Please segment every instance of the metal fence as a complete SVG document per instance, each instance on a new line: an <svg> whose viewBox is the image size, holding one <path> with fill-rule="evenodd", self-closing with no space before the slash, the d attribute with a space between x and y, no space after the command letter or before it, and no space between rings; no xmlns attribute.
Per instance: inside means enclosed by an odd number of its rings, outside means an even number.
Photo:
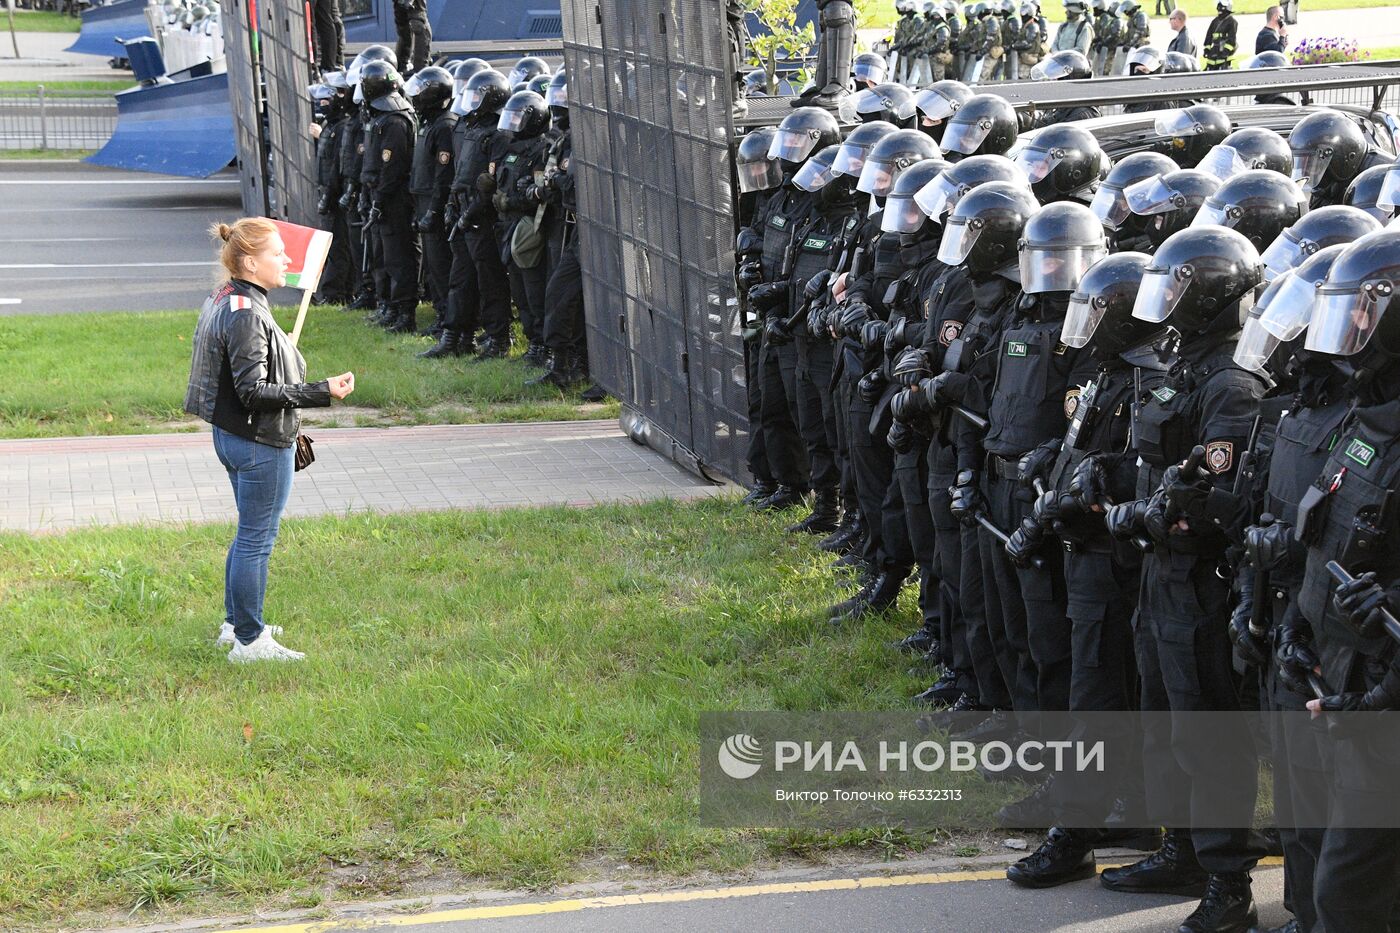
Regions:
<svg viewBox="0 0 1400 933"><path fill-rule="evenodd" d="M730 65L722 0L563 0L564 54L570 82L571 123L579 199L580 256L584 274L591 365L594 376L623 402L623 423L632 435L697 471L741 478L747 429L743 355L732 278L733 205Z"/></svg>
<svg viewBox="0 0 1400 933"><path fill-rule="evenodd" d="M113 133L117 119L116 100L110 95L90 91L50 90L39 85L34 90L0 91L0 150L96 149L102 147Z"/></svg>

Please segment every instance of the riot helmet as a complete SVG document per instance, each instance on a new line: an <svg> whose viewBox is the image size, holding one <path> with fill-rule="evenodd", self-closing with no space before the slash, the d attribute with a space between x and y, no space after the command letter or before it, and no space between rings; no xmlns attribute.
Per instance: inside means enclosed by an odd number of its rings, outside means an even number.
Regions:
<svg viewBox="0 0 1400 933"><path fill-rule="evenodd" d="M1292 153L1286 140L1276 132L1263 127L1251 126L1236 130L1209 151L1196 167L1212 174L1224 181L1235 175L1251 170L1266 169L1287 176L1291 176L1292 166Z"/></svg>
<svg viewBox="0 0 1400 933"><path fill-rule="evenodd" d="M1219 13L1233 13L1233 0L1217 0L1216 8Z"/></svg>
<svg viewBox="0 0 1400 933"><path fill-rule="evenodd" d="M1364 170L1358 174L1348 187L1343 197L1343 204L1361 209L1383 223L1390 220L1400 202L1400 165L1378 165ZM1383 194L1386 200L1382 204Z"/></svg>
<svg viewBox="0 0 1400 933"><path fill-rule="evenodd" d="M1385 229L1366 236L1350 244L1334 262L1326 279L1319 287L1304 349L1339 356L1356 356L1364 350L1375 362L1374 369L1400 355L1400 315L1386 313L1400 288L1400 230Z"/></svg>
<svg viewBox="0 0 1400 933"><path fill-rule="evenodd" d="M788 163L801 163L816 150L840 142L840 129L835 116L827 110L813 106L804 106L792 110L780 123L768 154L770 158L776 158Z"/></svg>
<svg viewBox="0 0 1400 933"><path fill-rule="evenodd" d="M853 62L852 71L857 87L871 87L881 84L885 79L887 71L887 64L885 58L875 53L867 52L856 56Z"/></svg>
<svg viewBox="0 0 1400 933"><path fill-rule="evenodd" d="M1017 138L1018 123L1014 107L1002 97L990 94L976 94L963 103L950 119L942 141L943 149L966 156L981 154L1002 154L1008 151Z"/></svg>
<svg viewBox="0 0 1400 933"><path fill-rule="evenodd" d="M1321 249L1335 245L1349 243L1358 238L1381 228L1381 224L1364 211L1353 207L1334 205L1312 210L1283 232L1260 254L1265 266L1264 276L1266 283L1298 266Z"/></svg>
<svg viewBox="0 0 1400 933"><path fill-rule="evenodd" d="M1300 182L1305 192L1310 193L1315 189L1331 185L1342 191L1361 172L1369 146L1362 131L1355 121L1343 113L1328 109L1310 113L1297 123L1289 133L1288 141L1292 154L1292 177Z"/></svg>
<svg viewBox="0 0 1400 933"><path fill-rule="evenodd" d="M344 71L338 70L322 73L322 83L341 93L347 92L351 90L351 86Z"/></svg>
<svg viewBox="0 0 1400 933"><path fill-rule="evenodd" d="M450 74L443 67L431 66L416 71L404 85L404 93L410 100L419 114L426 116L438 113L450 105L453 98L454 83Z"/></svg>
<svg viewBox="0 0 1400 933"><path fill-rule="evenodd" d="M937 223L943 222L945 217L968 192L983 184L994 181L1006 182L1030 189L1024 175L1010 159L1000 155L971 156L953 164L951 168L937 176L916 193L915 201L930 219Z"/></svg>
<svg viewBox="0 0 1400 933"><path fill-rule="evenodd" d="M1306 208L1306 197L1292 180L1270 170L1256 169L1232 177L1226 181L1210 196L1192 221L1192 227L1217 225L1234 229L1248 238L1258 250L1266 247L1285 229L1298 220Z"/></svg>
<svg viewBox="0 0 1400 933"><path fill-rule="evenodd" d="M1163 112L1157 116L1154 122L1154 132L1163 138L1161 145L1166 154L1183 167L1195 167L1217 145L1223 142L1231 133L1231 121L1223 111L1211 105L1197 104L1180 109Z"/></svg>
<svg viewBox="0 0 1400 933"><path fill-rule="evenodd" d="M1295 269L1290 269L1270 282L1252 308L1234 355L1235 362L1248 369L1262 372L1281 344L1296 340L1309 325L1319 286L1326 278L1333 263L1345 250L1345 244L1337 244L1325 248L1310 256Z"/></svg>
<svg viewBox="0 0 1400 933"><path fill-rule="evenodd" d="M1092 341L1100 356L1106 358L1139 346L1162 329L1160 325L1143 321L1133 316L1133 307L1145 271L1152 258L1146 254L1132 251L1105 256L1086 270L1070 297L1060 339L1068 347L1083 348Z"/></svg>
<svg viewBox="0 0 1400 933"><path fill-rule="evenodd" d="M392 64L396 63L396 56L394 51L386 46L375 44L367 47L359 53L346 71L347 82L353 87L359 84L364 66L372 61L380 61Z"/></svg>
<svg viewBox="0 0 1400 933"><path fill-rule="evenodd" d="M403 87L403 81L396 69L388 62L377 60L366 63L362 68L360 74L360 84L364 99L374 106L391 95L400 92Z"/></svg>
<svg viewBox="0 0 1400 933"><path fill-rule="evenodd" d="M961 82L953 80L943 80L935 83L916 94L915 102L918 113L918 127L929 134L940 143L947 127L947 122L973 94L972 90Z"/></svg>
<svg viewBox="0 0 1400 933"><path fill-rule="evenodd" d="M903 171L912 165L925 159L942 157L938 145L928 136L916 130L897 130L876 143L865 160L856 186L858 190L876 197L887 197L893 185Z"/></svg>
<svg viewBox="0 0 1400 933"><path fill-rule="evenodd" d="M1219 189L1221 183L1215 176L1193 169L1179 169L1165 175L1144 180L1131 185L1123 193L1133 214L1146 218L1144 224L1146 234L1154 246L1159 246L1175 233L1190 226L1207 199Z"/></svg>
<svg viewBox="0 0 1400 933"><path fill-rule="evenodd" d="M493 69L487 69L478 72L469 78L456 106L461 116L470 116L474 114L489 116L497 115L510 97L509 87L504 76Z"/></svg>
<svg viewBox="0 0 1400 933"><path fill-rule="evenodd" d="M508 84L512 87L522 83L527 83L538 75L550 73L550 69L546 62L536 56L525 56L518 60L507 77Z"/></svg>
<svg viewBox="0 0 1400 933"><path fill-rule="evenodd" d="M547 98L550 82L552 76L545 74L541 74L536 76L526 83L525 89L537 94L542 97Z"/></svg>
<svg viewBox="0 0 1400 933"><path fill-rule="evenodd" d="M840 174L858 177L870 150L880 141L898 129L889 123L877 121L860 125L853 129L841 143L839 152L833 166L834 171Z"/></svg>
<svg viewBox="0 0 1400 933"><path fill-rule="evenodd" d="M881 231L913 235L923 229L929 219L915 201L915 194L941 173L949 168L952 164L937 158L929 158L912 165L896 179L885 202L881 222Z"/></svg>
<svg viewBox="0 0 1400 933"><path fill-rule="evenodd" d="M907 88L897 83L884 83L843 98L843 122L888 122L900 128L913 127L916 110L914 94Z"/></svg>
<svg viewBox="0 0 1400 933"><path fill-rule="evenodd" d="M1288 67L1289 63L1286 57L1280 52L1271 50L1256 54L1244 62L1241 66L1241 70L1248 70L1264 68Z"/></svg>
<svg viewBox="0 0 1400 933"><path fill-rule="evenodd" d="M531 91L519 91L512 95L501 112L497 125L498 131L511 132L516 139L530 139L541 135L548 129L550 122L548 107L543 97Z"/></svg>
<svg viewBox="0 0 1400 933"><path fill-rule="evenodd" d="M1087 7L1084 0L1064 0L1063 6L1066 14L1067 20L1073 22L1079 17L1085 14Z"/></svg>
<svg viewBox="0 0 1400 933"><path fill-rule="evenodd" d="M562 68L551 77L547 87L546 100L551 110L568 107L567 72Z"/></svg>
<svg viewBox="0 0 1400 933"><path fill-rule="evenodd" d="M1143 151L1130 154L1115 164L1099 187L1090 206L1105 228L1112 231L1123 231L1131 235L1140 231L1147 223L1132 212L1125 196L1125 189L1136 183L1170 173L1176 169L1176 164L1166 156L1155 152Z"/></svg>
<svg viewBox="0 0 1400 933"><path fill-rule="evenodd" d="M1042 203L1070 199L1089 200L1093 189L1106 172L1108 160L1094 134L1073 123L1051 125L1037 132L1028 144L1016 154L1015 161L1025 174L1037 197Z"/></svg>
<svg viewBox="0 0 1400 933"><path fill-rule="evenodd" d="M768 78L766 72L762 69L753 69L746 73L744 80L743 97L764 96L768 95Z"/></svg>
<svg viewBox="0 0 1400 933"><path fill-rule="evenodd" d="M986 277L999 274L1013 281L1017 279L1017 243L1028 220L1040 208L1034 196L1023 184L995 181L980 185L966 194L948 216L937 259L948 265L963 265L973 276Z"/></svg>
<svg viewBox="0 0 1400 933"><path fill-rule="evenodd" d="M768 157L768 151L778 131L772 127L762 127L750 131L742 137L737 147L735 163L740 193L746 193L771 189L781 184L783 172L778 160Z"/></svg>
<svg viewBox="0 0 1400 933"><path fill-rule="evenodd" d="M1142 46L1134 50L1128 55L1123 74L1128 75L1148 75L1164 71L1165 56L1161 51L1150 46Z"/></svg>
<svg viewBox="0 0 1400 933"><path fill-rule="evenodd" d="M1031 79L1036 80L1073 80L1093 77L1093 70L1086 56L1076 49L1067 49L1054 52L1035 65L1031 71Z"/></svg>
<svg viewBox="0 0 1400 933"><path fill-rule="evenodd" d="M471 57L447 66L449 71L453 76L456 86L455 90L458 95L465 87L466 82L475 74L491 67L489 63L482 58Z"/></svg>
<svg viewBox="0 0 1400 933"><path fill-rule="evenodd" d="M1194 56L1175 51L1169 51L1164 55L1163 73L1170 74L1196 72L1200 70L1199 62Z"/></svg>
<svg viewBox="0 0 1400 933"><path fill-rule="evenodd" d="M1107 240L1097 216L1084 204L1061 202L1044 206L1028 220L1018 244L1020 277L1023 293L1030 294L1074 291L1087 268L1108 254Z"/></svg>
<svg viewBox="0 0 1400 933"><path fill-rule="evenodd" d="M816 192L826 186L835 176L832 165L841 147L837 143L822 148L806 159L793 177L792 182L795 187L808 192Z"/></svg>
<svg viewBox="0 0 1400 933"><path fill-rule="evenodd" d="M1184 336L1237 331L1242 325L1255 289L1262 279L1262 263L1254 246L1240 232L1219 226L1191 227L1173 234L1155 252L1145 272L1133 310L1134 317L1155 324L1168 323Z"/></svg>

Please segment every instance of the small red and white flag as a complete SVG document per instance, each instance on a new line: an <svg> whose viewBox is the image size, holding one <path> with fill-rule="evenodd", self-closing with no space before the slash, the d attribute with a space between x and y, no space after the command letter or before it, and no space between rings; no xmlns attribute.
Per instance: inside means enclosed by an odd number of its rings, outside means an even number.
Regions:
<svg viewBox="0 0 1400 933"><path fill-rule="evenodd" d="M291 262L286 275L286 286L310 292L317 288L332 241L331 232L274 220L285 247L285 251Z"/></svg>

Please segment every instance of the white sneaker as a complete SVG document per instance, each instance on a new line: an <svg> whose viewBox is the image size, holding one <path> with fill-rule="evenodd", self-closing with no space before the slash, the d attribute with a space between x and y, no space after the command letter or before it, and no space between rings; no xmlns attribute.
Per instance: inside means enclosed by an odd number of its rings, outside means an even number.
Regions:
<svg viewBox="0 0 1400 933"><path fill-rule="evenodd" d="M215 645L222 647L231 647L235 642L235 632L234 627L231 623L223 622ZM265 630L270 631L274 637L283 635L283 628L278 625L264 625Z"/></svg>
<svg viewBox="0 0 1400 933"><path fill-rule="evenodd" d="M248 644L236 643L228 654L229 663L246 663L260 661L298 661L304 659L305 654L284 647L274 639L270 625L263 630L255 641Z"/></svg>

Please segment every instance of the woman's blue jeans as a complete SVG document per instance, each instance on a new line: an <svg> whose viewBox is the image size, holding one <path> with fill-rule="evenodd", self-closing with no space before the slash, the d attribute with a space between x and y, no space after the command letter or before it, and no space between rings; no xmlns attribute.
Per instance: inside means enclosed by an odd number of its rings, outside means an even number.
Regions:
<svg viewBox="0 0 1400 933"><path fill-rule="evenodd" d="M226 559L225 601L226 621L234 626L235 636L240 643L249 644L261 634L269 560L279 529L281 516L290 494L294 471L294 447L279 448L238 437L215 426L213 430L214 447L219 460L226 468L233 488L238 514L237 532Z"/></svg>

